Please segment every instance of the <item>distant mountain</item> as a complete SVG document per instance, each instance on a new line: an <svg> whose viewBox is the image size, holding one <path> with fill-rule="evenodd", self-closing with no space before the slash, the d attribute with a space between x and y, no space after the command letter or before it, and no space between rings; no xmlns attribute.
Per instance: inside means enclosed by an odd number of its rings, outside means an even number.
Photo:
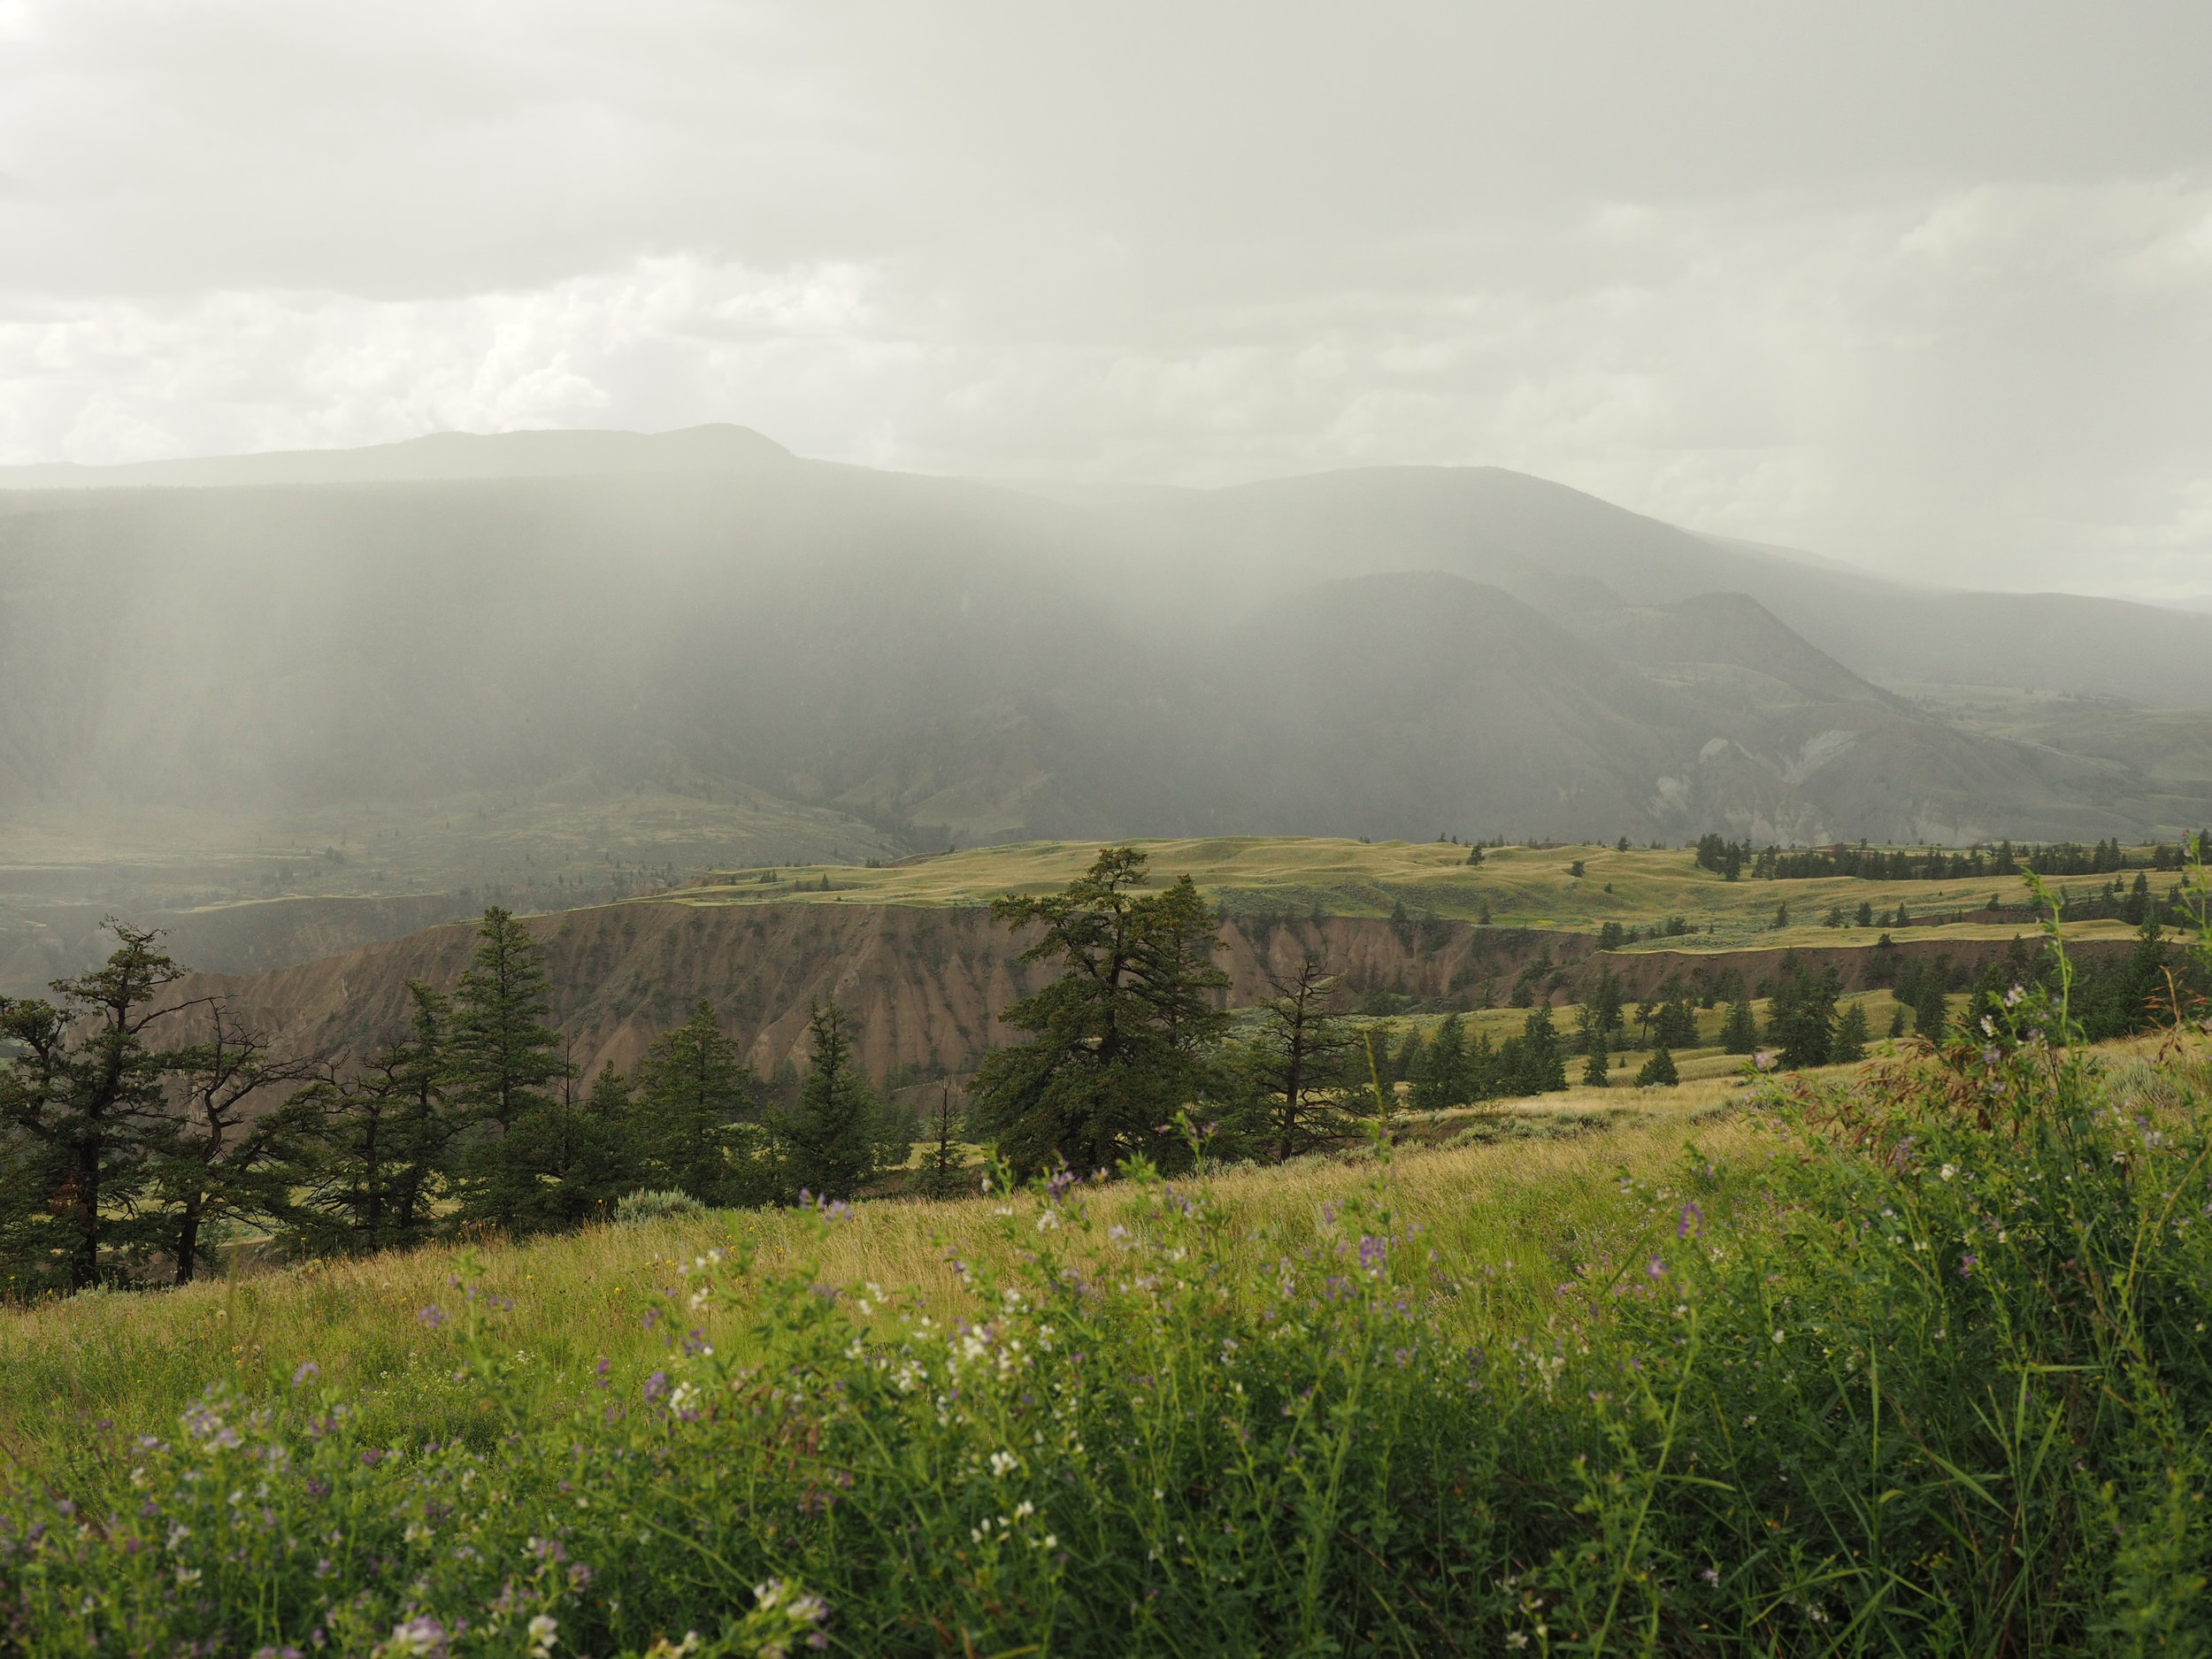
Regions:
<svg viewBox="0 0 2212 1659"><path fill-rule="evenodd" d="M536 791L582 777L601 789L752 790L859 815L910 842L1219 832L1678 837L1713 827L1785 839L2101 835L2146 827L2110 804L2110 763L1953 726L1867 679L1998 672L2007 600L1924 594L1676 529L1553 484L1491 469L1368 470L1217 491L1032 492L802 461L740 427L665 434L526 434L110 471L130 487L20 489L0 496L0 821L13 805L169 803L247 814L335 803L427 802L467 790ZM2094 626L2071 656L2046 639L2039 670L2212 684L2212 618L2164 612L2101 657L2106 602L2059 601ZM1907 615L1955 618L1903 676Z"/></svg>
<svg viewBox="0 0 2212 1659"><path fill-rule="evenodd" d="M610 430L544 430L492 434L440 433L398 442L347 449L311 449L97 466L61 464L0 467L0 490L82 489L127 488L225 488L533 477L571 477L741 469L791 464L795 459L787 449L749 428L717 423L656 435Z"/></svg>

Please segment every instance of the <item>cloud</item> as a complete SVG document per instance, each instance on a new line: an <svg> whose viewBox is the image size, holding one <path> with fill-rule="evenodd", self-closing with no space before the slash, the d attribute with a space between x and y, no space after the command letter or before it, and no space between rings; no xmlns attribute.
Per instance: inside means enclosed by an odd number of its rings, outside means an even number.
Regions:
<svg viewBox="0 0 2212 1659"><path fill-rule="evenodd" d="M2212 12L2193 6L2115 4L2088 37L2070 7L1869 5L1833 15L1717 0L1667 9L1407 4L1350 16L1271 6L1002 7L422 0L345 9L257 0L15 0L0 10L0 459L89 461L385 441L431 430L742 421L811 455L932 471L1213 483L1349 464L1495 463L1548 475L1675 521L1956 581L2180 595L2212 590L2212 137L2194 70L2212 53Z"/></svg>

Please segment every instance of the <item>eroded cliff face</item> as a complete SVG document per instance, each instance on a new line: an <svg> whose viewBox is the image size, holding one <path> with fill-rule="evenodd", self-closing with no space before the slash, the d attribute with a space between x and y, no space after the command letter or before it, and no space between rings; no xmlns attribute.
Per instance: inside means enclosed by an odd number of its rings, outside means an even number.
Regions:
<svg viewBox="0 0 2212 1659"><path fill-rule="evenodd" d="M698 1000L708 1001L762 1072L803 1055L810 1004L834 998L856 1022L864 1061L879 1075L898 1066L963 1071L1011 1033L995 1017L1052 970L1018 960L1033 933L1010 933L983 909L920 909L835 903L719 905L654 902L611 905L527 918L547 951L557 1025L573 1040L572 1058L586 1070L634 1064L654 1036L685 1020ZM1542 955L1566 967L1586 956L1594 942L1584 935L1334 917L1286 923L1231 919L1221 929L1229 1006L1247 1005L1268 993L1268 980L1312 950L1345 975L1353 991L1502 1001L1522 967ZM449 989L469 962L474 926L454 923L296 966L251 975L199 974L178 987L180 996L224 995L238 1017L280 1037L287 1048L323 1053L383 1041L403 1030L410 979Z"/></svg>
<svg viewBox="0 0 2212 1659"><path fill-rule="evenodd" d="M863 1060L879 1077L899 1067L965 1072L990 1048L1017 1036L996 1016L1051 974L1051 965L1018 960L1033 933L1011 934L983 909L925 909L837 903L718 905L649 900L526 918L548 952L556 1024L572 1039L572 1058L588 1073L607 1062L629 1068L656 1035L684 1021L700 999L709 1002L763 1074L787 1060L803 1061L810 1004L833 998L856 1021ZM1269 980L1312 952L1345 976L1353 1000L1381 991L1477 1006L1505 1004L1527 968L1529 991L1554 1001L1573 1001L1596 948L1594 937L1563 932L1347 918L1278 921L1232 918L1222 925L1219 962L1231 978L1227 1005L1247 1006L1269 994ZM475 928L465 923L439 926L315 962L255 975L197 974L176 988L180 997L222 995L236 1015L296 1051L326 1053L385 1041L403 1030L410 979L450 989L472 956ZM1714 953L1658 951L1613 954L1606 958L1632 999L1654 995L1671 972L1692 983L1735 968L1755 993L1776 968L1778 949ZM1947 939L1932 935L1900 943L1891 955L1948 958L1969 970L2003 955L2006 941ZM1863 947L1813 948L1798 953L1815 970L1836 964L1847 989L1865 986L1875 953ZM2081 946L2083 956L2125 947L2123 941Z"/></svg>

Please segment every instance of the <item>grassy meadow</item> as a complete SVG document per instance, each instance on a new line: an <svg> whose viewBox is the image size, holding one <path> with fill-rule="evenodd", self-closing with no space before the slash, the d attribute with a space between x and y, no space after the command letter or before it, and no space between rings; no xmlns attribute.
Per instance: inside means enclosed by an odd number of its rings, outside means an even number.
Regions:
<svg viewBox="0 0 2212 1659"><path fill-rule="evenodd" d="M1892 910L1901 902L1916 916L2030 902L2028 886L2019 877L1962 881L1880 881L1848 878L1732 881L1696 866L1690 850L1587 845L1487 848L1481 865L1467 864L1468 849L1448 842L1367 842L1327 838L1229 837L1128 842L1148 855L1156 883L1187 873L1208 899L1236 912L1388 917L1402 905L1409 915L1586 933L1610 921L1646 929L1678 917L1698 932L1627 948L1700 949L1762 947L1873 945L1883 929L1823 926L1830 909ZM1083 872L1105 843L1053 841L985 848L906 860L890 867L811 864L722 872L639 902L698 904L860 902L922 906L981 905L1002 895L1055 892ZM1944 937L2008 939L2023 930L2018 924L1981 925L1970 920L1944 926ZM2068 938L2124 937L2131 932L2123 923L2070 923ZM1791 926L1776 928L1776 907L1787 903ZM2086 877L2055 884L2088 888Z"/></svg>

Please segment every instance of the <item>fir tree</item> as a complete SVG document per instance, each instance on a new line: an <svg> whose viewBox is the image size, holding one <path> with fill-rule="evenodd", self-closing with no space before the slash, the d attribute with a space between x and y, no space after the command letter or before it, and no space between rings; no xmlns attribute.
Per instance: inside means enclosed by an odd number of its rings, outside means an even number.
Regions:
<svg viewBox="0 0 2212 1659"><path fill-rule="evenodd" d="M594 1153L595 1137L569 1102L546 1093L548 1084L573 1079L576 1071L563 1052L560 1034L549 1025L550 990L541 947L510 912L494 906L484 912L473 959L454 993L447 1047L449 1098L467 1125L469 1137L460 1168L460 1219L527 1229L583 1216L569 1194L548 1195L547 1181L563 1182Z"/></svg>
<svg viewBox="0 0 2212 1659"><path fill-rule="evenodd" d="M1517 1093L1531 1094L1563 1090L1567 1086L1563 1053L1552 1019L1549 1003L1539 1002L1527 1014L1518 1041L1519 1050L1515 1083Z"/></svg>
<svg viewBox="0 0 2212 1659"><path fill-rule="evenodd" d="M922 1159L919 1187L926 1196L946 1200L960 1194L966 1188L964 1157L959 1145L964 1131L963 1114L953 1103L951 1083L948 1080L941 1083L937 1103L926 1120L926 1149Z"/></svg>
<svg viewBox="0 0 2212 1659"><path fill-rule="evenodd" d="M1901 1039L1906 1033L1906 1007L1901 1003L1893 1005L1891 1018L1886 1033L1887 1037L1892 1040Z"/></svg>
<svg viewBox="0 0 2212 1659"><path fill-rule="evenodd" d="M1076 1169L1107 1168L1138 1152L1171 1164L1185 1156L1172 1121L1202 1088L1203 1065L1225 1020L1213 996L1229 982L1210 959L1218 947L1214 923L1187 875L1156 895L1139 893L1148 860L1133 848L1104 849L1087 873L1056 895L1003 897L992 910L1010 928L1041 925L1041 937L1022 956L1025 962L1058 959L1061 977L1007 1009L1001 1022L1032 1036L986 1056L970 1088L972 1120L1020 1172L1033 1173L1059 1160Z"/></svg>
<svg viewBox="0 0 2212 1659"><path fill-rule="evenodd" d="M1455 1013L1441 1023L1432 1041L1428 1044L1412 1079L1411 1105L1415 1110L1440 1112L1464 1102L1466 1096L1464 1071L1464 1043L1463 1018Z"/></svg>
<svg viewBox="0 0 2212 1659"><path fill-rule="evenodd" d="M1947 1010L1943 975L1934 972L1923 973L1914 1009L1914 1027L1916 1033L1926 1037L1932 1041L1940 1042L1944 1038Z"/></svg>
<svg viewBox="0 0 2212 1659"><path fill-rule="evenodd" d="M878 1107L873 1089L854 1051L842 1011L832 1002L812 1003L810 1012L810 1061L795 1104L779 1123L785 1160L784 1179L787 1193L824 1199L850 1199L874 1171L877 1158Z"/></svg>
<svg viewBox="0 0 2212 1659"><path fill-rule="evenodd" d="M288 1174L296 1194L288 1218L295 1243L311 1252L366 1253L417 1245L429 1236L449 1148L460 1125L444 1093L446 999L419 980L410 982L411 1036L390 1044L349 1074L338 1068L288 1101L283 1110L294 1159Z"/></svg>
<svg viewBox="0 0 2212 1659"><path fill-rule="evenodd" d="M1669 1048L1663 1044L1655 1048L1638 1073L1635 1081L1637 1087L1675 1087L1679 1083L1678 1069Z"/></svg>
<svg viewBox="0 0 2212 1659"><path fill-rule="evenodd" d="M1747 999L1740 998L1731 1003L1720 1033L1721 1046L1725 1053L1747 1056L1755 1052L1758 1045L1758 1036L1752 1006Z"/></svg>
<svg viewBox="0 0 2212 1659"><path fill-rule="evenodd" d="M1609 1084L1609 1058L1602 1033L1598 1033L1590 1045L1582 1079L1585 1087L1605 1087Z"/></svg>
<svg viewBox="0 0 2212 1659"><path fill-rule="evenodd" d="M709 1204L741 1202L753 1195L743 1168L749 1149L740 1143L739 1129L759 1116L760 1103L752 1077L734 1041L723 1032L712 1006L701 999L687 1024L654 1039L638 1069L632 1111L647 1180L657 1188L680 1190Z"/></svg>
<svg viewBox="0 0 2212 1659"><path fill-rule="evenodd" d="M173 1057L149 1042L149 1031L165 1013L154 1006L157 994L186 972L154 944L158 934L109 920L119 944L101 969L53 984L58 1001L0 999L0 1041L15 1051L0 1068L0 1118L21 1137L11 1185L40 1209L10 1217L24 1279L57 1270L69 1290L81 1290L100 1281L110 1241L128 1243L135 1232L125 1220L144 1183L150 1138L164 1127L164 1087Z"/></svg>
<svg viewBox="0 0 2212 1659"><path fill-rule="evenodd" d="M1838 1020L1831 1046L1829 1059L1832 1064L1857 1064L1864 1059L1870 1033L1863 1003L1855 1002L1846 1008Z"/></svg>
<svg viewBox="0 0 2212 1659"><path fill-rule="evenodd" d="M1261 1027L1249 1049L1249 1063L1261 1095L1262 1135L1273 1156L1280 1162L1341 1140L1351 1131L1345 1102L1356 1087L1355 1063L1362 1048L1357 1038L1333 1013L1340 978L1328 972L1319 959L1308 955L1292 973L1270 976L1273 996L1261 1002ZM1427 1065L1432 1069L1441 1040L1427 1050ZM1453 1030L1452 1064L1456 1070L1457 1032Z"/></svg>

